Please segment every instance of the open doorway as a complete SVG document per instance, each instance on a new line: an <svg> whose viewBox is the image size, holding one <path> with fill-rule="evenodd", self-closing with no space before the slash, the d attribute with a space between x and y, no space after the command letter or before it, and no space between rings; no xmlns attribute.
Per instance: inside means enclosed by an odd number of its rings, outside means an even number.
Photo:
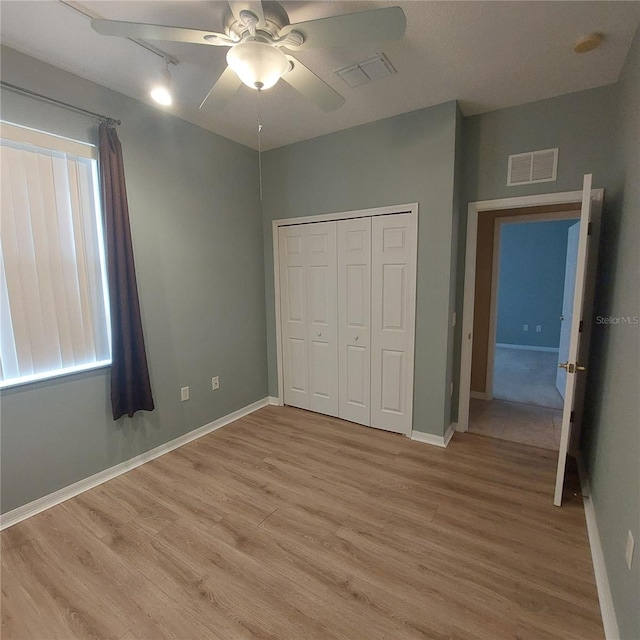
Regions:
<svg viewBox="0 0 640 640"><path fill-rule="evenodd" d="M589 352L598 250L604 190L592 188L592 174L585 174L581 191L543 194L474 202L470 202L468 207L463 296L463 311L458 410L456 430L463 432L469 429L470 404L472 389L472 364L477 348L484 352L485 364L492 361L487 356L491 323L491 300L497 295L491 291L495 217L538 213L580 211L580 221L573 301L573 315L569 332L569 347L566 361L559 363L567 372L553 504L557 506L562 504L568 456L578 457L586 384L585 373L588 369ZM492 400L493 385L486 386L487 367L478 366L475 362L476 373L485 381L481 392L486 400ZM483 234L488 236L487 245L482 245L480 238ZM484 276L478 280L476 276L480 270ZM536 406L513 403L521 407Z"/></svg>
<svg viewBox="0 0 640 640"><path fill-rule="evenodd" d="M556 385L563 320L563 302L566 294L573 291L572 276L575 272L576 254L572 253L569 238L577 237L574 227L579 229L579 212L575 205L565 205L554 211L547 207L524 211L498 210L479 221L474 324L475 339L472 360L471 396L468 427L470 431L489 436L553 450L559 450L562 419L563 398Z"/></svg>

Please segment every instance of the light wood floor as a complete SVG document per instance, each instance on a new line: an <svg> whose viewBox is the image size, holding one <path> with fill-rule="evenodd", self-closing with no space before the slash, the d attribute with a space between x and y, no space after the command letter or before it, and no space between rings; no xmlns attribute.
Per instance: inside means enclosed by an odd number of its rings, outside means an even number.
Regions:
<svg viewBox="0 0 640 640"><path fill-rule="evenodd" d="M395 435L290 408L268 407L9 529L2 533L2 640L97 639L327 640L580 639L603 638L581 500L570 492L562 509L552 506L555 453L473 434L456 434L448 449L440 449Z"/></svg>

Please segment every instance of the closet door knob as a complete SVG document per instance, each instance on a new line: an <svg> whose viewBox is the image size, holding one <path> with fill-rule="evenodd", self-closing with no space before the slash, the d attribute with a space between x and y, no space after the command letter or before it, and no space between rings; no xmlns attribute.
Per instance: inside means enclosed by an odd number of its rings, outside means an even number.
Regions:
<svg viewBox="0 0 640 640"><path fill-rule="evenodd" d="M323 335L321 333L317 333L317 337L321 337Z"/></svg>
<svg viewBox="0 0 640 640"><path fill-rule="evenodd" d="M356 341L360 338L357 336L355 336L354 339Z"/></svg>

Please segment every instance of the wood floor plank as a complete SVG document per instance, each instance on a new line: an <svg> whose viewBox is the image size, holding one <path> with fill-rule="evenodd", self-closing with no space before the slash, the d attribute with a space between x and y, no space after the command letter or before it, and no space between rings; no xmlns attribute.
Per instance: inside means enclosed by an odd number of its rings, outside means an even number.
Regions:
<svg viewBox="0 0 640 640"><path fill-rule="evenodd" d="M594 612L588 604L585 608L583 593L571 595L572 579L558 572L542 575L544 569L549 572L547 567L531 566L526 574L520 572L521 561L506 563L502 557L496 562L495 553L457 545L453 547L448 539L439 536L427 542L407 539L349 521L336 535L354 544L359 553L369 552L375 562L379 558L392 561L395 567L403 566L407 558L406 549L409 544L421 560L404 567L403 575L413 575L411 583L432 585L433 580L442 588L455 594L456 589L464 594L460 605L474 593L484 609L486 601L491 599L499 609L506 609L516 615L525 615L532 611L554 610L559 602L562 606L557 608L559 628L564 624L567 630L573 630L577 618L584 623L599 621L599 612ZM559 588L554 585L556 580L560 582ZM453 575L450 568L455 565Z"/></svg>
<svg viewBox="0 0 640 640"><path fill-rule="evenodd" d="M565 506L559 509L551 505L556 465L553 452L471 434L456 434L446 450L414 442L404 437L288 407L267 407L2 532L2 640L201 640L602 640L603 634L581 499L570 482Z"/></svg>
<svg viewBox="0 0 640 640"><path fill-rule="evenodd" d="M10 592L16 600L22 600L25 609L29 610L31 629L20 634L16 638L63 638L67 637L100 638L118 640L127 630L118 616L111 616L108 606L104 599L97 600L92 597L85 582L79 577L75 564L69 564L59 555L50 535L45 548L37 535L39 527L48 527L48 522L41 517L33 528L32 540L12 550L8 558L3 557L3 593ZM33 620L41 616L48 621L45 626L33 627ZM106 579L102 585L108 590L112 587ZM3 620L6 614L3 601ZM81 566L83 561L79 559L76 564ZM11 570L4 571L7 563ZM14 620L14 625L23 620ZM28 581L28 587L23 581ZM21 599L20 595L28 597Z"/></svg>
<svg viewBox="0 0 640 640"><path fill-rule="evenodd" d="M90 594L100 594L95 600L94 608L100 607L107 612L101 619L111 627L115 625L114 633L132 625L147 637L175 640L180 640L187 632L193 637L205 635L214 639L218 638L212 629L196 620L189 613L188 606L191 602L186 598L179 600L181 582L172 582L173 589L165 587L169 580L156 580L157 576L153 570L159 568L152 562L133 563L114 552L110 547L77 524L61 510L54 509L42 515L47 517L29 521L31 537L42 551L37 562L46 564L56 562L57 573L73 584L79 584ZM132 530L136 531L136 540L151 541L157 533L151 533L146 526L140 526L138 521L131 521L108 533L109 539L121 539L121 531L125 531L127 540L133 540ZM175 574L174 568L162 562L161 567L163 571L160 577L172 579ZM146 571L139 571L140 565L150 569L151 579ZM78 633L76 637L84 638L84 634ZM108 637L105 633L95 637Z"/></svg>
<svg viewBox="0 0 640 640"><path fill-rule="evenodd" d="M381 615L379 611L371 606L371 602L360 597L349 585L350 573L342 566L329 566L324 562L317 562L317 550L331 545L331 538L320 535L313 529L307 529L304 535L300 531L306 529L302 523L298 523L297 531L267 530L267 536L263 530L264 523L256 530L248 530L246 524L236 518L225 518L218 526L215 536L231 548L263 563L269 572L275 572L295 586L295 596L302 599L297 606L303 610L322 610L325 629L335 637L359 638L364 628L374 638L394 637L407 638L422 637L413 633L409 634L403 624L394 616Z"/></svg>

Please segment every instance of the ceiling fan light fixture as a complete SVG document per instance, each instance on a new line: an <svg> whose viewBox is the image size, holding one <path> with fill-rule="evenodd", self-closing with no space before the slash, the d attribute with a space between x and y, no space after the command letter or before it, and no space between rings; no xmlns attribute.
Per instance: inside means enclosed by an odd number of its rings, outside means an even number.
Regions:
<svg viewBox="0 0 640 640"><path fill-rule="evenodd" d="M172 104L172 96L170 91L171 77L168 67L168 61L165 61L166 67L162 72L160 80L153 87L150 92L151 97L158 103L164 106L168 106Z"/></svg>
<svg viewBox="0 0 640 640"><path fill-rule="evenodd" d="M248 41L231 47L227 54L227 62L243 83L251 88L263 90L271 88L277 83L281 76L289 70L289 62L287 58L280 50L275 47L260 41Z"/></svg>

